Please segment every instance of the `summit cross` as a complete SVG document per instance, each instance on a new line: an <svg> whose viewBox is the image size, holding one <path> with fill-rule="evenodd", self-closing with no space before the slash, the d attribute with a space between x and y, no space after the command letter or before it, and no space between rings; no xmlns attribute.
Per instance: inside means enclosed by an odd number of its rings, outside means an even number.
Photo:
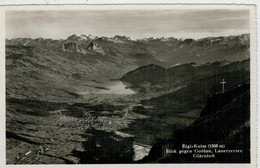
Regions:
<svg viewBox="0 0 260 168"><path fill-rule="evenodd" d="M226 83L224 79L223 79L221 83L222 85L222 93L226 92L225 91L225 85Z"/></svg>

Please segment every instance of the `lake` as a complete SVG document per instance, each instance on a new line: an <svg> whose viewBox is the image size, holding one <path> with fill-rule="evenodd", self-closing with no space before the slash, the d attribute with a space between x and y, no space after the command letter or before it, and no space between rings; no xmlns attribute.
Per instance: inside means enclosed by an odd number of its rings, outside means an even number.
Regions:
<svg viewBox="0 0 260 168"><path fill-rule="evenodd" d="M109 94L126 95L134 94L136 93L132 90L128 88L127 87L124 83L118 80L114 81L108 81L110 82L102 87L97 87L93 90L89 90L84 92L80 92L80 94Z"/></svg>

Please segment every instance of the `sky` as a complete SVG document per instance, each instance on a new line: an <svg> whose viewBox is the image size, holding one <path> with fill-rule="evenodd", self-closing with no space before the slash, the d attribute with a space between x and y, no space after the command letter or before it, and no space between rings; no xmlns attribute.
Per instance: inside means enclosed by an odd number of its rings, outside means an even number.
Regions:
<svg viewBox="0 0 260 168"><path fill-rule="evenodd" d="M7 39L22 37L64 39L73 34L80 35L87 35L112 37L116 35L120 35L129 37L132 39L137 39L149 37L159 38L160 37L192 38L197 39L212 36L223 36L244 34L250 32L249 20L250 16L249 10L211 9L210 10L204 9L175 9L173 10L80 10L52 10L48 11L44 10L30 11L6 11L6 37Z"/></svg>

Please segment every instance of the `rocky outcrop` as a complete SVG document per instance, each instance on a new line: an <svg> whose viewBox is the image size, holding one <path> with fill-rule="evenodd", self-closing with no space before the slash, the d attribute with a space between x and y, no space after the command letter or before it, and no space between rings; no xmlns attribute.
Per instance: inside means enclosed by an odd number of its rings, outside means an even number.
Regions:
<svg viewBox="0 0 260 168"><path fill-rule="evenodd" d="M68 42L70 43L64 43L62 46L62 50L65 51L73 51L71 52L76 51L77 51L78 47L77 49L77 44L73 42Z"/></svg>
<svg viewBox="0 0 260 168"><path fill-rule="evenodd" d="M88 44L87 49L92 50L93 50L97 47L96 46L93 42L94 41L92 41Z"/></svg>

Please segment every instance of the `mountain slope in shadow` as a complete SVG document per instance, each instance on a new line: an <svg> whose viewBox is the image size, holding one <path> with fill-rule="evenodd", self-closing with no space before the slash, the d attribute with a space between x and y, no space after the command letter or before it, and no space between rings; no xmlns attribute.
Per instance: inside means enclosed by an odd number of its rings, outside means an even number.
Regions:
<svg viewBox="0 0 260 168"><path fill-rule="evenodd" d="M250 84L246 84L244 85L223 93L213 95L209 98L205 107L202 111L200 117L195 122L185 129L176 131L170 139L159 141L154 145L149 154L150 155L141 161L144 162L174 163L250 163ZM221 153L215 152L214 148L211 149L216 157L204 158L198 158L194 157L193 153L186 154L170 153L166 153L167 149L183 150L183 144L206 144L204 145L213 144L223 144L226 146L220 150L240 150L243 152L233 153L227 152ZM209 150L209 147L203 149ZM218 151L221 148L217 148Z"/></svg>

